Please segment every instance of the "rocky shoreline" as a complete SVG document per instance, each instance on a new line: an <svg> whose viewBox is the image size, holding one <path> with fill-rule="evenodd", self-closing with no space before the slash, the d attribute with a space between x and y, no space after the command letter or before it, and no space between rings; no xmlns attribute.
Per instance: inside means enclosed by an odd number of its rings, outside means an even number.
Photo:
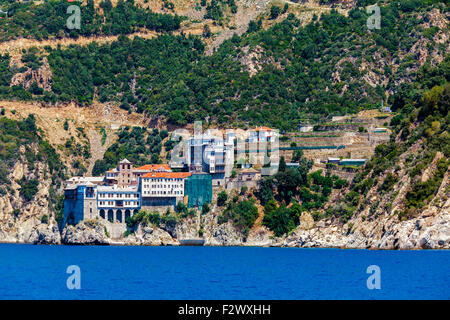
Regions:
<svg viewBox="0 0 450 320"><path fill-rule="evenodd" d="M416 219L399 222L397 216L387 215L374 221L363 221L357 217L353 218L350 222L344 225L340 225L331 220L323 220L316 223L309 214L302 214L300 226L291 233L280 238L274 237L271 231L261 226L253 228L247 237L234 228L231 223L216 225L214 217L202 217L211 223L203 232L204 246L232 246L310 248L327 248L389 250L442 249L450 249L450 212L448 206L437 215L432 215L432 212L425 210L421 216ZM145 246L181 246L179 239L198 239L198 221L200 217L186 219L172 228L149 226L138 226L135 231L124 237L112 238L108 231L111 227L108 222L95 220L82 222L75 226L68 226L60 233L56 225L41 224L27 232L22 231L15 235L8 235L0 229L0 243L64 245L100 245Z"/></svg>
<svg viewBox="0 0 450 320"><path fill-rule="evenodd" d="M12 182L13 197L0 197L0 243L67 245L118 245L179 246L179 239L205 239L204 246L244 246L318 248L381 249L387 250L396 249L401 250L424 249L450 249L450 219L449 172L447 171L440 187L434 198L412 219L401 219L396 212L401 210L402 204L401 200L410 184L409 177L405 174L396 188L398 195L393 201L389 196L380 199L375 187L368 194L369 204L376 203L375 211L368 205L344 224L334 217L315 221L310 213L304 212L300 218L300 225L289 234L278 238L258 221L246 237L234 227L231 222L219 224L220 209L214 204L209 213L202 215L199 211L195 216L182 219L173 226L137 226L135 230L127 230L124 224L120 227L103 219L85 221L75 226L68 226L60 230L53 214L49 213L48 189L50 184L50 179L42 180L39 191L32 202L24 203L18 194L19 184ZM16 182L29 170L18 162L13 173ZM14 216L14 208L22 208L21 214ZM43 167L39 165L38 175L42 175Z"/></svg>

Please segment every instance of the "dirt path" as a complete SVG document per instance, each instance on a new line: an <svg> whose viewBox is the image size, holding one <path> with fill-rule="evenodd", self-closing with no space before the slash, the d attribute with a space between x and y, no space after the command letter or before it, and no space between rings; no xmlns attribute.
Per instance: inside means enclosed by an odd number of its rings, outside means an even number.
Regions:
<svg viewBox="0 0 450 320"><path fill-rule="evenodd" d="M9 53L12 57L23 54L21 52L22 49L28 49L32 47L42 48L48 46L55 48L59 45L63 47L66 47L70 45L87 45L93 42L102 43L111 42L117 40L118 36L94 36L92 37L79 37L76 39L69 38L57 39L42 40L40 41L32 39L20 39L4 42L0 44L0 53L2 54ZM139 32L128 35L129 38L133 38L137 36L148 39L155 37L159 35L157 32L145 31L147 32Z"/></svg>
<svg viewBox="0 0 450 320"><path fill-rule="evenodd" d="M33 47L42 48L48 46L55 48L59 45L62 47L66 47L70 45L87 45L93 42L99 43L99 44L116 41L120 36L117 35L113 36L103 36L79 37L76 39L70 38L56 39L42 40L40 41L32 39L18 39L0 43L0 54L5 54L7 53L14 58L22 55L22 49L28 49ZM146 39L150 39L161 35L161 33L146 30L127 35L128 38L132 39L136 37L140 37ZM187 35L191 34L196 35L201 34L203 29L198 27L197 24L193 24L188 27L178 32L174 32L173 34L178 35L182 32Z"/></svg>
<svg viewBox="0 0 450 320"><path fill-rule="evenodd" d="M236 14L230 17L230 21L227 27L213 26L211 20L203 20L204 8L200 11L195 10L195 0L177 0L175 3L175 13L187 16L193 20L185 22L181 29L173 34L178 35L182 33L196 35L202 35L204 24L209 24L212 32L215 34L214 40L208 42L207 54L211 54L226 40L232 37L234 34L241 35L247 31L250 21L254 20L261 14L266 13L271 4L282 6L286 3L289 4L289 11L275 20L266 20L264 23L264 29L283 19L290 13L294 13L304 23L310 22L314 13L319 15L332 9L327 6L320 5L314 1L296 3L285 0L237 0L238 10ZM38 41L33 39L17 39L0 43L0 54L8 53L15 59L22 55L22 49L28 49L32 47L42 48L48 46L55 48L59 45L65 47L72 45L87 45L93 42L102 43L117 41L118 35L113 36L99 36L71 38L51 39ZM126 36L132 39L137 36L148 39L162 35L160 33L144 29ZM141 3L145 7L149 7L156 12L173 13L166 10L161 10L161 1L154 2L149 4ZM346 15L348 11L344 9L336 8L341 13Z"/></svg>

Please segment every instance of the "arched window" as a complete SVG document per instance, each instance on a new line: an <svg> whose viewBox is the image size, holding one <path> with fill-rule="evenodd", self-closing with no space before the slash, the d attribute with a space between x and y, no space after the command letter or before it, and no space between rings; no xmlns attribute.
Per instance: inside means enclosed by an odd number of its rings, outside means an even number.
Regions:
<svg viewBox="0 0 450 320"><path fill-rule="evenodd" d="M112 209L109 209L108 212L108 220L111 222L115 221L114 220L114 213Z"/></svg>
<svg viewBox="0 0 450 320"><path fill-rule="evenodd" d="M116 221L119 221L121 223L123 222L122 217L122 212L120 209L116 211Z"/></svg>

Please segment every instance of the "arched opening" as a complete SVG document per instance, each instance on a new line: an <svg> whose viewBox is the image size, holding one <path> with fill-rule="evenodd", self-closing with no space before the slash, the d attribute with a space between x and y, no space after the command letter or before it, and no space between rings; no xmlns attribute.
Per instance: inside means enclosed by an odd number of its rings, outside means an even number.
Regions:
<svg viewBox="0 0 450 320"><path fill-rule="evenodd" d="M116 211L116 221L120 222L121 223L123 222L122 217L122 212L120 209Z"/></svg>
<svg viewBox="0 0 450 320"><path fill-rule="evenodd" d="M108 221L113 222L114 220L114 213L112 209L109 209L108 212Z"/></svg>
<svg viewBox="0 0 450 320"><path fill-rule="evenodd" d="M137 214L137 213L140 211L136 209L133 211L133 215Z"/></svg>
<svg viewBox="0 0 450 320"><path fill-rule="evenodd" d="M128 209L126 210L125 211L125 223L129 217L130 219L131 213L129 209Z"/></svg>
<svg viewBox="0 0 450 320"><path fill-rule="evenodd" d="M105 211L106 210L102 209L100 211L100 217L103 219L105 219Z"/></svg>

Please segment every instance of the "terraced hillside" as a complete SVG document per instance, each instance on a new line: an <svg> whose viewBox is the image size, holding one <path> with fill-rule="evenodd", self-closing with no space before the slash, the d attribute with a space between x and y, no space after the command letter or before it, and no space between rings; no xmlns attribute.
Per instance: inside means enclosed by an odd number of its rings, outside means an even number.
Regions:
<svg viewBox="0 0 450 320"><path fill-rule="evenodd" d="M140 24L139 13L127 12L135 18L123 30L110 29L107 24L96 24L88 31L80 31L85 35L96 34L98 29L101 35L121 33L116 41L95 43L85 46L29 48L23 51L20 58L3 55L1 59L9 68L2 69L3 85L0 89L0 95L6 99L35 100L51 103L74 101L85 106L96 101L111 102L125 109L146 113L152 119L160 117L173 124L184 125L196 119L206 119L218 125L233 123L240 125L267 124L283 129L291 129L304 118L320 119L330 115L340 115L355 112L378 105L382 100L387 101L398 88L404 89L417 75L420 65L440 63L448 50L448 23L446 7L441 4L415 4L414 10L402 2L382 6L382 24L387 27L379 30L368 30L366 24L368 15L361 6L345 11L345 16L334 10L312 16L310 24L300 20L289 10L289 3L274 14L271 9L261 14L251 23L247 32L240 37L236 35L225 41L215 53L208 57L208 34L204 32L203 37L168 34L150 39L122 36L137 31L132 23Z"/></svg>

